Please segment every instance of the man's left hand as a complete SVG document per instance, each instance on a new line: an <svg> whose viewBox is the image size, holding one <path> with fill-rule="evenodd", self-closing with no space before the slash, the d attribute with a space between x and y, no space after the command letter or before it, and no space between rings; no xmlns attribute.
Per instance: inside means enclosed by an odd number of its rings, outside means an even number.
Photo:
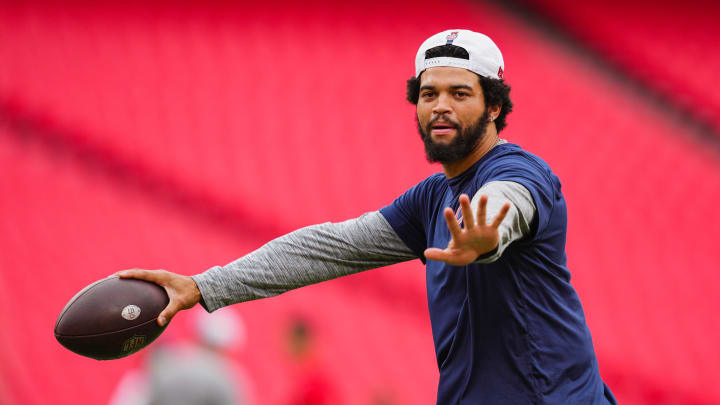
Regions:
<svg viewBox="0 0 720 405"><path fill-rule="evenodd" d="M493 250L498 246L499 236L498 228L504 219L510 207L510 203L504 204L498 214L493 218L492 223L488 225L486 219L486 210L488 198L485 194L480 199L476 223L470 204L470 199L466 194L462 194L459 199L464 225L464 229L460 226L451 207L445 207L444 214L451 235L451 239L446 249L432 248L425 249L424 255L427 259L441 261L456 266L464 266L477 260L480 256Z"/></svg>

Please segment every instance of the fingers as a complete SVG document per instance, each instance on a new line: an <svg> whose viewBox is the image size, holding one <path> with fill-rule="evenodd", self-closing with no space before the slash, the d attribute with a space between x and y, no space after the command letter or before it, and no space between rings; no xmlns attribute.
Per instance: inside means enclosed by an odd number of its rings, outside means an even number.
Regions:
<svg viewBox="0 0 720 405"><path fill-rule="evenodd" d="M443 250L436 248L429 248L424 251L425 258L429 260L441 261L454 266L463 266L471 263L479 256L473 251L452 251L447 249Z"/></svg>
<svg viewBox="0 0 720 405"><path fill-rule="evenodd" d="M182 305L180 304L178 300L171 299L169 304L166 307L159 315L157 319L158 326L165 326L175 315L178 312L182 309Z"/></svg>
<svg viewBox="0 0 720 405"><path fill-rule="evenodd" d="M452 236L456 237L461 234L461 229L458 223L454 213L452 209L447 206L444 211L444 215L449 229Z"/></svg>
<svg viewBox="0 0 720 405"><path fill-rule="evenodd" d="M441 249L437 248L429 248L424 251L425 258L429 260L442 261L444 261L448 259L450 255L448 253Z"/></svg>
<svg viewBox="0 0 720 405"><path fill-rule="evenodd" d="M169 303L158 316L157 321L158 325L165 326L179 311L190 308L199 302L201 295L196 283L190 277L178 275L164 270L152 270L130 269L117 272L113 275L123 278L131 278L143 280L157 284L163 287L167 293L169 298Z"/></svg>
<svg viewBox="0 0 720 405"><path fill-rule="evenodd" d="M114 274L122 278L132 278L139 279L152 282L159 284L163 280L164 272L156 270L129 269L131 270L123 270L118 272Z"/></svg>
<svg viewBox="0 0 720 405"><path fill-rule="evenodd" d="M488 197L487 195L481 195L479 203L479 206L477 216L477 220L479 225L481 226L485 226L486 224L486 212Z"/></svg>
<svg viewBox="0 0 720 405"><path fill-rule="evenodd" d="M499 213L495 216L491 225L492 227L497 228L498 228L506 216L510 208L510 203L505 203L502 207Z"/></svg>
<svg viewBox="0 0 720 405"><path fill-rule="evenodd" d="M470 199L466 194L462 194L459 199L460 204L462 211L463 220L465 224L465 228L474 228L475 224L473 213L470 204Z"/></svg>

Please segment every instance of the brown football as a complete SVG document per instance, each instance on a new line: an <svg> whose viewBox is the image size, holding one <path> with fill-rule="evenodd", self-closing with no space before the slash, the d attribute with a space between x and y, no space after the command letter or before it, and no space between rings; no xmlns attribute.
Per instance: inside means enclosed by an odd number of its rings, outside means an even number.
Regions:
<svg viewBox="0 0 720 405"><path fill-rule="evenodd" d="M90 284L74 296L67 304L58 317L54 331L57 341L66 348L80 355L99 360L118 359L134 353L148 345L160 335L165 328L157 325L157 318L169 301L168 295L163 288L153 283L135 279L121 279L115 275Z"/></svg>

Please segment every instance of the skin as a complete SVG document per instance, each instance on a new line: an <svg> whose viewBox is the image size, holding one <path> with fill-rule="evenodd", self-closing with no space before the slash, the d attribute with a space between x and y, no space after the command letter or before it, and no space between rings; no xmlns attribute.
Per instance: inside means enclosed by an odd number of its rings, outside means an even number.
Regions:
<svg viewBox="0 0 720 405"><path fill-rule="evenodd" d="M464 127L469 127L482 115L486 108L483 93L477 75L470 71L461 68L451 67L434 67L428 69L421 74L420 92L417 107L417 114L420 125L425 128L430 121L436 119L435 124L458 122ZM500 113L500 106L490 106L489 110L491 122L487 126L486 131L473 153L461 160L443 164L443 170L447 178L452 178L462 173L489 151L498 142L498 135L494 120ZM433 130L429 133L433 142L441 144L449 144L458 134L458 129L444 130Z"/></svg>
<svg viewBox="0 0 720 405"><path fill-rule="evenodd" d="M476 74L465 69L453 67L432 67L421 74L420 92L417 108L418 122L424 127L433 120L437 120L434 125L458 122L465 128L476 121L484 112L486 107L482 90ZM511 206L506 203L490 224L486 222L487 196L481 196L476 219L470 205L470 198L463 193L459 198L463 216L464 228L459 225L451 208L445 207L444 214L451 236L451 240L445 249L427 248L424 253L426 259L442 261L452 265L460 266L470 264L480 256L491 251L497 247L499 238L498 228ZM488 108L491 122L487 126L485 133L472 153L466 157L454 162L442 163L443 170L447 178L452 178L464 172L487 153L499 140L494 120L499 114L502 107L495 105ZM459 134L457 129L443 129L439 128L430 130L430 135L433 142L447 144Z"/></svg>
<svg viewBox="0 0 720 405"><path fill-rule="evenodd" d="M420 95L417 107L418 122L424 127L434 119L436 124L446 124L459 123L464 127L468 127L482 115L486 108L483 93L476 74L464 69L452 67L432 67L422 73ZM462 227L458 223L451 207L445 207L444 214L451 236L451 240L446 249L430 248L424 252L427 259L442 261L452 265L462 266L474 262L478 257L495 249L498 245L499 234L498 229L511 206L506 203L488 226L486 219L487 196L481 196L477 214L473 215L469 197L463 193L459 198L464 223ZM202 296L195 282L191 277L180 275L163 270L130 269L114 273L121 278L134 278L153 282L165 288L171 301L158 317L158 324L164 327L179 311L191 308L199 302ZM500 112L500 106L489 106L490 120L483 137L471 154L457 161L442 164L446 178L452 178L462 173L486 154L499 140L494 120ZM438 128L431 129L430 135L433 142L447 144L459 134L456 128Z"/></svg>
<svg viewBox="0 0 720 405"><path fill-rule="evenodd" d="M202 296L194 280L190 277L169 272L165 270L153 270L131 269L118 272L114 274L122 278L135 278L155 283L163 287L167 292L169 299L169 303L165 309L159 315L157 321L160 326L167 324L179 311L192 308L199 302Z"/></svg>

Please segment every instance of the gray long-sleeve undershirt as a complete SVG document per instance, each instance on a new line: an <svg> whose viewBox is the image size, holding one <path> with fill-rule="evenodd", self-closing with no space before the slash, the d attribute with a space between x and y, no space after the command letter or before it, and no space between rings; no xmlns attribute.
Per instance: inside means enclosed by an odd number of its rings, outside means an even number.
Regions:
<svg viewBox="0 0 720 405"><path fill-rule="evenodd" d="M506 202L510 202L510 208L505 218L498 229L499 237L498 247L493 253L476 260L480 263L490 263L496 261L513 241L520 239L529 233L536 209L531 194L525 187L518 183L507 181L493 181L483 185L471 200L471 206L476 216L481 196L486 194L488 198L486 209L486 222L490 223Z"/></svg>
<svg viewBox="0 0 720 405"><path fill-rule="evenodd" d="M201 292L206 309L211 312L224 306L256 299L274 296L293 289L351 274L418 258L416 254L408 248L379 211L375 211L341 223L326 223L305 227L273 240L258 249L223 267L217 266L193 277ZM471 200L471 206L476 213L481 194L488 195L487 212L488 224L506 202L511 202L511 207L499 230L499 245L493 254L481 258L477 262L486 263L497 260L509 244L529 233L536 207L528 190L517 182L497 181L484 184Z"/></svg>

